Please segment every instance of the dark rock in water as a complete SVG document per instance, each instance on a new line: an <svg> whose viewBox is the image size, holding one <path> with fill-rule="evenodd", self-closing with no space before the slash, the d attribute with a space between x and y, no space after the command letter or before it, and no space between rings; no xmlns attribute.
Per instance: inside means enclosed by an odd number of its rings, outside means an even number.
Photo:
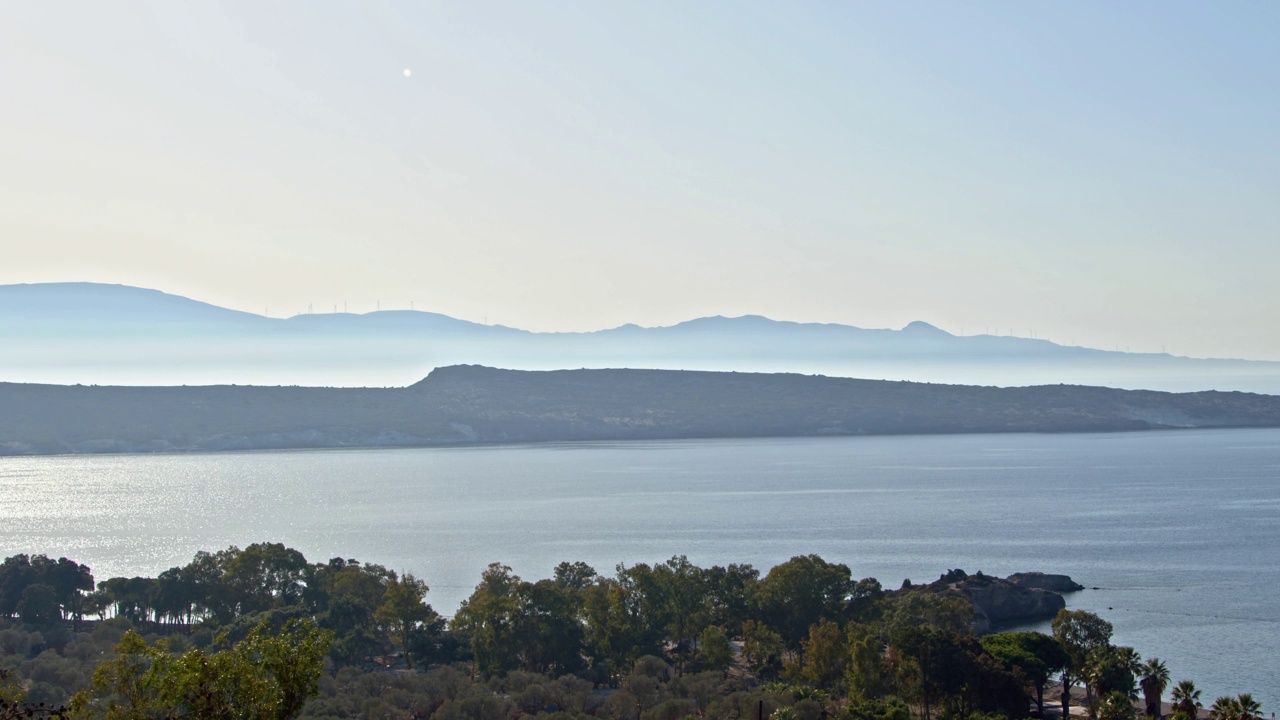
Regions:
<svg viewBox="0 0 1280 720"><path fill-rule="evenodd" d="M1079 591L1085 588L1066 575L1048 574L1041 572L1024 572L1011 575L1006 579L1010 582L1023 588L1046 590L1059 593Z"/></svg>

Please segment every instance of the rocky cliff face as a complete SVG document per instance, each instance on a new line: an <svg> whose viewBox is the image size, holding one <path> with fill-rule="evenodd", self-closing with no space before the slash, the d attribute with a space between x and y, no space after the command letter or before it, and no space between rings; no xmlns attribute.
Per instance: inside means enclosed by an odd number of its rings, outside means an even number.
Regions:
<svg viewBox="0 0 1280 720"><path fill-rule="evenodd" d="M979 634L990 632L995 625L1017 621L1028 621L1050 619L1066 606L1064 598L1057 592L1052 590L1025 586L1012 581L977 573L971 576L959 569L948 571L936 581L919 589L924 591L965 598L974 606L976 613L974 628ZM1020 573L1015 576L1035 576L1065 578L1066 583L1052 581L1063 586L1076 584L1066 576L1046 576L1042 573Z"/></svg>
<svg viewBox="0 0 1280 720"><path fill-rule="evenodd" d="M1057 593L1045 590L1023 588L1001 581L987 585L967 586L961 588L961 592L973 603L978 612L979 626L985 618L985 628L977 628L979 632L988 632L993 625L1012 621L1049 619L1053 617L1067 605L1063 597Z"/></svg>

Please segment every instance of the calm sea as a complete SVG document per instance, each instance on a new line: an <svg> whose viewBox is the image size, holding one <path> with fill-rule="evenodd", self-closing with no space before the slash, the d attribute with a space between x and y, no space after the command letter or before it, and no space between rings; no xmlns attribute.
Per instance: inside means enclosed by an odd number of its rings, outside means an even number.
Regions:
<svg viewBox="0 0 1280 720"><path fill-rule="evenodd" d="M501 560L527 579L546 577L560 560L584 560L606 573L620 563L656 562L681 553L700 565L749 562L764 570L796 554L817 553L895 588L905 579L928 582L951 567L1000 575L1027 570L1066 573L1092 589L1068 596L1069 606L1098 612L1115 624L1117 641L1166 660L1176 680L1195 679L1209 701L1223 693L1254 692L1270 714L1280 702L1280 430L1231 430L1092 435L1011 435L604 443L445 449L0 459L0 557L22 551L66 555L91 565L97 577L154 573L189 560L195 551L274 540L301 549L313 562L339 556L377 562L427 580L435 607L449 615L469 593L485 564Z"/></svg>

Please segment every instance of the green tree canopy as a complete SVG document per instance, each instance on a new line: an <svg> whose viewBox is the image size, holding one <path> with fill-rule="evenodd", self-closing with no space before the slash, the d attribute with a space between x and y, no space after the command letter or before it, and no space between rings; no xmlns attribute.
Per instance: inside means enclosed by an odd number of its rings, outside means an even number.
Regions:
<svg viewBox="0 0 1280 720"><path fill-rule="evenodd" d="M1024 631L989 634L981 638L981 644L993 657L1008 667L1018 669L1036 691L1036 703L1042 715L1044 711L1044 688L1051 678L1069 665L1070 659L1063 647L1052 637L1036 632Z"/></svg>
<svg viewBox="0 0 1280 720"><path fill-rule="evenodd" d="M278 543L256 543L234 553L226 564L223 582L230 590L238 605L238 610L242 615L297 603L301 600L305 575L308 565L302 553Z"/></svg>
<svg viewBox="0 0 1280 720"><path fill-rule="evenodd" d="M828 619L823 619L811 627L807 638L802 642L803 652L798 674L800 679L818 688L829 691L838 689L843 679L848 658L848 652L845 634L837 623Z"/></svg>
<svg viewBox="0 0 1280 720"><path fill-rule="evenodd" d="M262 628L255 629L241 642L213 653L195 648L175 657L164 644L150 644L130 629L116 647L116 657L102 663L94 673L93 688L76 696L72 707L79 717L130 720L145 718L231 718L247 720L290 720L298 715L307 699L315 693L331 636L308 620L289 624L279 635L267 635Z"/></svg>
<svg viewBox="0 0 1280 720"><path fill-rule="evenodd" d="M749 564L731 564L727 566L714 566L703 570L704 591L706 596L707 623L723 628L730 638L741 637L743 624L751 615L752 606L759 581L759 571Z"/></svg>
<svg viewBox="0 0 1280 720"><path fill-rule="evenodd" d="M1109 648L1114 626L1094 613L1080 610L1073 611L1063 608L1051 623L1053 634L1072 662L1062 672L1062 704L1065 716L1070 704L1070 688L1075 680L1084 680L1091 716L1096 712L1090 659L1098 657L1098 652Z"/></svg>
<svg viewBox="0 0 1280 720"><path fill-rule="evenodd" d="M473 656L478 670L487 675L500 675L517 668L519 647L517 625L521 602L519 595L520 578L514 574L509 566L493 562L482 574L481 581L469 598L462 603L453 620L453 627L470 637Z"/></svg>
<svg viewBox="0 0 1280 720"><path fill-rule="evenodd" d="M576 672L583 666L582 653L584 634L583 626L579 619L580 600L578 591L552 580L542 580L535 583L520 582L515 588L517 601L514 621L518 661L524 670L555 676Z"/></svg>
<svg viewBox="0 0 1280 720"><path fill-rule="evenodd" d="M710 625L703 630L699 637L697 663L701 669L723 673L727 671L732 664L733 652L728 635L720 626Z"/></svg>
<svg viewBox="0 0 1280 720"><path fill-rule="evenodd" d="M33 583L24 588L17 607L18 616L24 623L43 626L52 626L62 620L57 595L53 587L42 583Z"/></svg>
<svg viewBox="0 0 1280 720"><path fill-rule="evenodd" d="M412 668L411 643L413 634L437 617L436 613L424 600L429 589L426 584L410 574L406 574L402 577L391 579L386 586L381 603L375 611L375 619L389 628L398 641L404 653L407 667Z"/></svg>
<svg viewBox="0 0 1280 720"><path fill-rule="evenodd" d="M773 568L756 586L756 600L763 618L782 638L788 648L799 651L801 641L806 637L811 626L823 619L843 623L845 607L854 585L849 567L843 564L828 563L816 554L795 557Z"/></svg>

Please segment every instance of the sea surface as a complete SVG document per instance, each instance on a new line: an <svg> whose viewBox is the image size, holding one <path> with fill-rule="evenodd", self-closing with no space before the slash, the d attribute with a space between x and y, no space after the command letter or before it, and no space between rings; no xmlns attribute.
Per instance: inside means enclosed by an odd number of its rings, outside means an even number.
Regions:
<svg viewBox="0 0 1280 720"><path fill-rule="evenodd" d="M680 553L701 566L747 561L764 570L794 555L812 553L850 565L856 577L878 577L886 587L930 581L952 567L998 575L1031 570L1068 574L1091 589L1068 595L1068 606L1097 612L1116 625L1115 641L1166 661L1175 680L1194 679L1209 702L1220 693L1254 692L1269 714L1280 707L1280 429L1062 435L989 435L560 444L452 449L315 451L214 454L0 458L0 557L24 551L68 556L91 566L97 578L154 573L188 561L196 551L275 540L299 549L313 562L338 556L376 562L426 579L435 608L450 615L473 588L487 563L502 561L526 579L546 578L561 560L583 560L607 574L619 563L658 562Z"/></svg>

